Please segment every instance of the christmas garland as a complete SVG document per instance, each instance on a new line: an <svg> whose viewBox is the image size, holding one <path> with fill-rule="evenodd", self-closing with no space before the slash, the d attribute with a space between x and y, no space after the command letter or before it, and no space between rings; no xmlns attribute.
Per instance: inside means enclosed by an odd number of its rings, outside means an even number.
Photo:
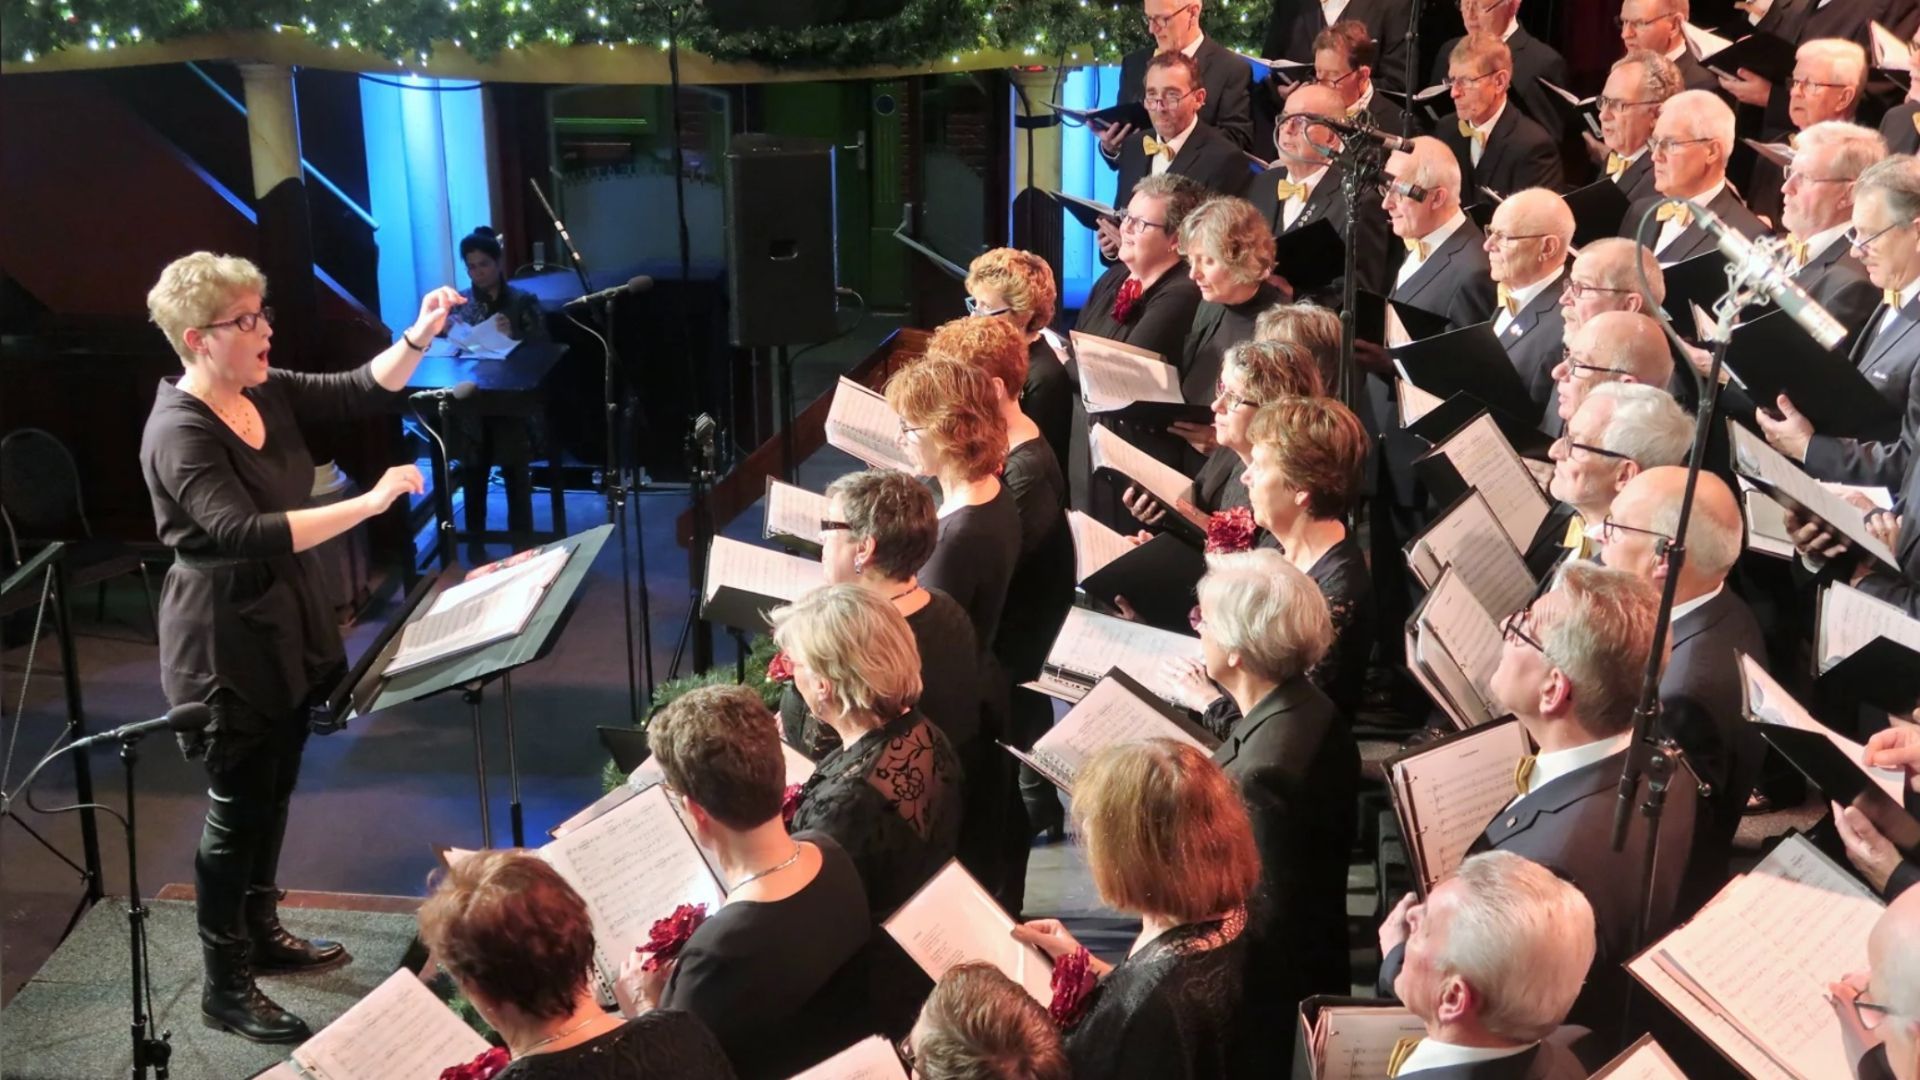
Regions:
<svg viewBox="0 0 1920 1080"><path fill-rule="evenodd" d="M1137 2L1109 0L910 0L892 17L816 27L725 33L715 29L697 4L683 14L681 3L595 0L0 0L0 34L6 62L28 62L63 49L112 50L191 36L236 31L300 33L333 47L369 51L431 74L433 50L449 44L480 60L533 44L663 48L677 27L682 48L723 61L748 61L789 68L848 69L952 61L981 50L1017 52L1043 62L1051 60L1112 61L1148 40ZM1218 0L1208 6L1208 30L1230 46L1252 49L1263 32L1271 0Z"/></svg>

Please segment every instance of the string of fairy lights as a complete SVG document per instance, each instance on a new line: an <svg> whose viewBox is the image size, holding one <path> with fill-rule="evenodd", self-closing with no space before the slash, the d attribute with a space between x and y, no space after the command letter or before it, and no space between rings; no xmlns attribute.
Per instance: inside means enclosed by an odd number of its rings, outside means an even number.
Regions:
<svg viewBox="0 0 1920 1080"><path fill-rule="evenodd" d="M888 18L813 28L726 33L714 29L697 0L642 0L616 4L604 0L0 0L0 56L26 65L61 50L109 51L186 37L244 30L297 34L328 47L379 54L402 68L431 72L436 50L456 49L479 61L533 45L664 49L676 28L682 48L714 59L827 69L945 63L958 66L982 52L1013 53L1041 61L1110 62L1148 40L1137 0L908 0L901 12ZM1227 45L1252 51L1260 41L1272 0L1209 0L1206 26Z"/></svg>

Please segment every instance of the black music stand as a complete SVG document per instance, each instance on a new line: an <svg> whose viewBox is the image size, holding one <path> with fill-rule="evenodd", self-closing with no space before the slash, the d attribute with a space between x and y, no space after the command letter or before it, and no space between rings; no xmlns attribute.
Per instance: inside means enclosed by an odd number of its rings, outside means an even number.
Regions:
<svg viewBox="0 0 1920 1080"><path fill-rule="evenodd" d="M361 716L457 688L470 709L475 743L475 763L483 846L492 845L481 703L486 685L498 679L502 688L510 788L510 820L514 847L524 846L524 829L515 751L511 675L514 669L546 657L577 604L580 586L614 526L608 523L559 540L549 547L567 546L573 550L568 562L546 592L525 629L517 636L387 677L383 674L402 637L395 631L350 691L350 716ZM447 570L436 580L434 594L459 581L459 575ZM421 603L408 613L404 622L411 623L431 605Z"/></svg>

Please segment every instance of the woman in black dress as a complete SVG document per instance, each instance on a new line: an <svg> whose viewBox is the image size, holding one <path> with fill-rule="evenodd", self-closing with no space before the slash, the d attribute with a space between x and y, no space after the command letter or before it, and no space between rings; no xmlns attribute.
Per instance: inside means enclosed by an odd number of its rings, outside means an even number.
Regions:
<svg viewBox="0 0 1920 1080"><path fill-rule="evenodd" d="M828 583L859 585L885 598L904 616L918 647L922 687L917 708L940 728L963 761L977 744L981 723L980 652L968 614L949 594L920 584L917 574L935 549L939 528L932 496L921 482L890 470L869 470L844 475L827 487L829 527L823 532L822 563ZM837 733L811 714L791 682L783 689L779 711L785 740L815 762L841 746Z"/></svg>
<svg viewBox="0 0 1920 1080"><path fill-rule="evenodd" d="M1261 871L1247 812L1232 781L1198 747L1166 738L1112 746L1095 756L1076 776L1073 810L1095 885L1106 906L1141 916L1142 927L1125 960L1114 967L1089 956L1088 969L1098 977L1081 1014L1066 1030L1066 1048L1075 1076L1119 1080L1223 1080L1233 1073L1246 954L1247 904ZM1013 933L1057 959L1083 950L1057 919L1026 922Z"/></svg>
<svg viewBox="0 0 1920 1080"><path fill-rule="evenodd" d="M1067 455L1075 393L1065 367L1041 333L1051 324L1057 310L1058 288L1049 265L1038 255L1012 248L994 248L972 261L966 281L969 316L998 318L1019 332L1030 359L1019 386L1018 406L1032 420L1060 461Z"/></svg>
<svg viewBox="0 0 1920 1080"><path fill-rule="evenodd" d="M299 1042L310 1035L307 1024L273 1004L254 984L256 971L300 971L337 964L346 958L339 944L296 939L277 920L277 864L308 729L307 710L323 700L347 666L340 635L306 552L386 510L397 497L423 491L423 479L413 464L389 468L369 492L329 506L309 507L314 468L300 431L301 422L334 422L377 411L403 388L460 295L446 287L425 296L416 319L396 343L353 372L319 375L269 369L272 311L262 305L266 278L247 260L202 252L173 261L147 296L151 316L184 361L184 375L161 380L141 441L141 468L153 502L158 539L177 556L163 587L159 621L162 685L171 706L205 702L213 718L202 739L182 739L189 756L205 753L211 801L195 864L198 925L206 968L201 1007L208 1021L260 1042Z"/></svg>
<svg viewBox="0 0 1920 1080"><path fill-rule="evenodd" d="M691 835L719 870L727 898L687 939L675 959L648 972L639 953L627 956L616 987L623 1011L633 1015L655 1007L692 1013L714 1033L742 1080L781 1080L833 1054L871 1032L861 956L873 932L862 882L851 858L829 835L798 828L790 835L782 816L786 773L775 724L757 694L739 685L699 688L672 702L648 727L649 743L671 795L679 799Z"/></svg>
<svg viewBox="0 0 1920 1080"><path fill-rule="evenodd" d="M523 850L489 850L474 853L452 865L419 910L420 933L436 960L504 1042L511 1059L498 1080L613 1080L618 1077L665 1076L695 1080L730 1080L735 1074L713 1033L686 1011L656 1010L629 1020L602 1010L589 981L594 952L593 927L584 901L548 863ZM450 1069L467 1063L446 1062Z"/></svg>
<svg viewBox="0 0 1920 1080"><path fill-rule="evenodd" d="M1178 361L1184 398L1193 404L1209 401L1215 391L1226 351L1235 344L1254 339L1258 315L1286 299L1279 289L1267 280L1273 269L1276 242L1260 213L1244 199L1222 196L1207 201L1186 218L1181 227L1181 248L1187 257L1191 276L1199 287L1201 299ZM1175 424L1173 432L1187 444L1179 466L1191 475L1216 445L1210 424Z"/></svg>

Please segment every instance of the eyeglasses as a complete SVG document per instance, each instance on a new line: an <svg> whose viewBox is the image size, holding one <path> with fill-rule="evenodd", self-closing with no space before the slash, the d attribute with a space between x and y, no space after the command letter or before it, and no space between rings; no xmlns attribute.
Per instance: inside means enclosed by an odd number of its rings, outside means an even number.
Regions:
<svg viewBox="0 0 1920 1080"><path fill-rule="evenodd" d="M1617 112L1632 108L1658 107L1663 102L1657 101L1629 101L1622 99L1605 96L1600 96L1596 101L1598 111L1603 112L1613 111Z"/></svg>
<svg viewBox="0 0 1920 1080"><path fill-rule="evenodd" d="M1664 156L1671 153L1678 147L1695 144L1706 143L1715 141L1709 137L1703 137L1687 139L1678 139L1671 137L1655 137L1648 140L1647 145L1649 151L1658 156Z"/></svg>
<svg viewBox="0 0 1920 1080"><path fill-rule="evenodd" d="M899 421L899 436L903 440L914 434L924 431L926 427L920 426L910 426L903 419Z"/></svg>
<svg viewBox="0 0 1920 1080"><path fill-rule="evenodd" d="M1197 11L1199 4L1188 4L1166 15L1143 15L1143 21L1150 31L1164 30L1176 19L1183 15Z"/></svg>
<svg viewBox="0 0 1920 1080"><path fill-rule="evenodd" d="M819 519L819 528L822 533L834 531L851 531L852 527L849 522L826 519Z"/></svg>
<svg viewBox="0 0 1920 1080"><path fill-rule="evenodd" d="M1855 1018L1862 1028L1870 1031L1875 1029L1883 1023L1886 1017L1893 1015L1893 1010L1889 1007L1855 996L1845 999L1854 1012ZM1872 1014L1870 1019L1868 1014Z"/></svg>
<svg viewBox="0 0 1920 1080"><path fill-rule="evenodd" d="M1865 253L1869 251L1871 246L1882 236L1895 229L1913 225L1913 221L1907 221L1890 224L1863 238L1859 234L1858 229L1850 226L1843 235L1852 249Z"/></svg>
<svg viewBox="0 0 1920 1080"><path fill-rule="evenodd" d="M1143 102L1148 108L1157 107L1173 108L1190 95L1194 91L1165 90L1167 91L1148 92L1143 95Z"/></svg>
<svg viewBox="0 0 1920 1080"><path fill-rule="evenodd" d="M1842 176L1826 177L1813 177L1789 169L1785 175L1785 182L1797 182L1801 184L1834 183L1853 183L1855 178Z"/></svg>
<svg viewBox="0 0 1920 1080"><path fill-rule="evenodd" d="M1485 4L1476 4L1469 0L1460 0L1459 7L1463 13L1470 10L1477 10L1482 13L1492 13L1505 6L1508 0L1493 0Z"/></svg>
<svg viewBox="0 0 1920 1080"><path fill-rule="evenodd" d="M1445 76L1439 82L1450 90L1475 83L1504 73L1507 69L1498 69L1493 71L1471 76Z"/></svg>
<svg viewBox="0 0 1920 1080"><path fill-rule="evenodd" d="M965 300L966 307L970 316L979 317L992 317L1007 313L1012 310L1010 306L1004 306L996 308L987 308L973 296L969 295Z"/></svg>
<svg viewBox="0 0 1920 1080"><path fill-rule="evenodd" d="M1627 532L1650 536L1672 542L1673 536L1660 531L1617 523L1610 514L1601 522L1601 540L1606 543L1615 543L1618 539L1618 533Z"/></svg>
<svg viewBox="0 0 1920 1080"><path fill-rule="evenodd" d="M1814 88L1848 89L1850 84L1845 84L1817 81L1812 79L1796 77L1792 77L1787 81L1790 91L1806 92Z"/></svg>
<svg viewBox="0 0 1920 1080"><path fill-rule="evenodd" d="M257 312L244 313L228 320L212 323L199 327L202 331L232 327L243 333L252 333L262 321L270 327L274 321L274 312L271 306L264 306Z"/></svg>
<svg viewBox="0 0 1920 1080"><path fill-rule="evenodd" d="M1488 241L1494 244L1502 244L1542 238L1552 234L1511 234L1498 230L1489 228L1485 234Z"/></svg>
<svg viewBox="0 0 1920 1080"><path fill-rule="evenodd" d="M1554 447L1564 447L1566 452L1564 456L1571 457L1571 452L1577 450L1603 457L1619 460L1631 460L1629 455L1574 441L1567 436L1563 435L1555 441Z"/></svg>
<svg viewBox="0 0 1920 1080"><path fill-rule="evenodd" d="M1156 222L1128 213L1123 213L1120 218L1119 226L1122 232L1142 231L1146 229L1154 229L1167 230L1164 222Z"/></svg>
<svg viewBox="0 0 1920 1080"><path fill-rule="evenodd" d="M1563 349L1562 361L1569 369L1569 374L1576 379L1590 379L1602 374L1629 375L1633 373L1626 369L1589 364L1576 359L1569 349Z"/></svg>
<svg viewBox="0 0 1920 1080"><path fill-rule="evenodd" d="M1501 624L1502 637L1511 642L1523 643L1537 652L1544 658L1549 658L1544 645L1532 634L1527 630L1524 624L1530 616L1530 608L1524 608L1509 615Z"/></svg>
<svg viewBox="0 0 1920 1080"><path fill-rule="evenodd" d="M1634 29L1636 33L1667 19L1672 18L1678 18L1678 13L1668 13L1650 18L1627 19L1617 15L1612 19L1617 28L1624 29L1630 27Z"/></svg>
<svg viewBox="0 0 1920 1080"><path fill-rule="evenodd" d="M1577 301L1583 299L1591 293L1630 294L1636 291L1631 289L1609 287L1582 282L1569 277L1563 286L1563 292Z"/></svg>
<svg viewBox="0 0 1920 1080"><path fill-rule="evenodd" d="M1243 406L1259 407L1260 402L1250 398L1228 391L1224 380L1216 381L1215 390L1215 399L1224 403L1228 412Z"/></svg>
<svg viewBox="0 0 1920 1080"><path fill-rule="evenodd" d="M1337 76L1330 76L1316 72L1314 82L1322 87L1336 88L1358 73L1358 68Z"/></svg>

